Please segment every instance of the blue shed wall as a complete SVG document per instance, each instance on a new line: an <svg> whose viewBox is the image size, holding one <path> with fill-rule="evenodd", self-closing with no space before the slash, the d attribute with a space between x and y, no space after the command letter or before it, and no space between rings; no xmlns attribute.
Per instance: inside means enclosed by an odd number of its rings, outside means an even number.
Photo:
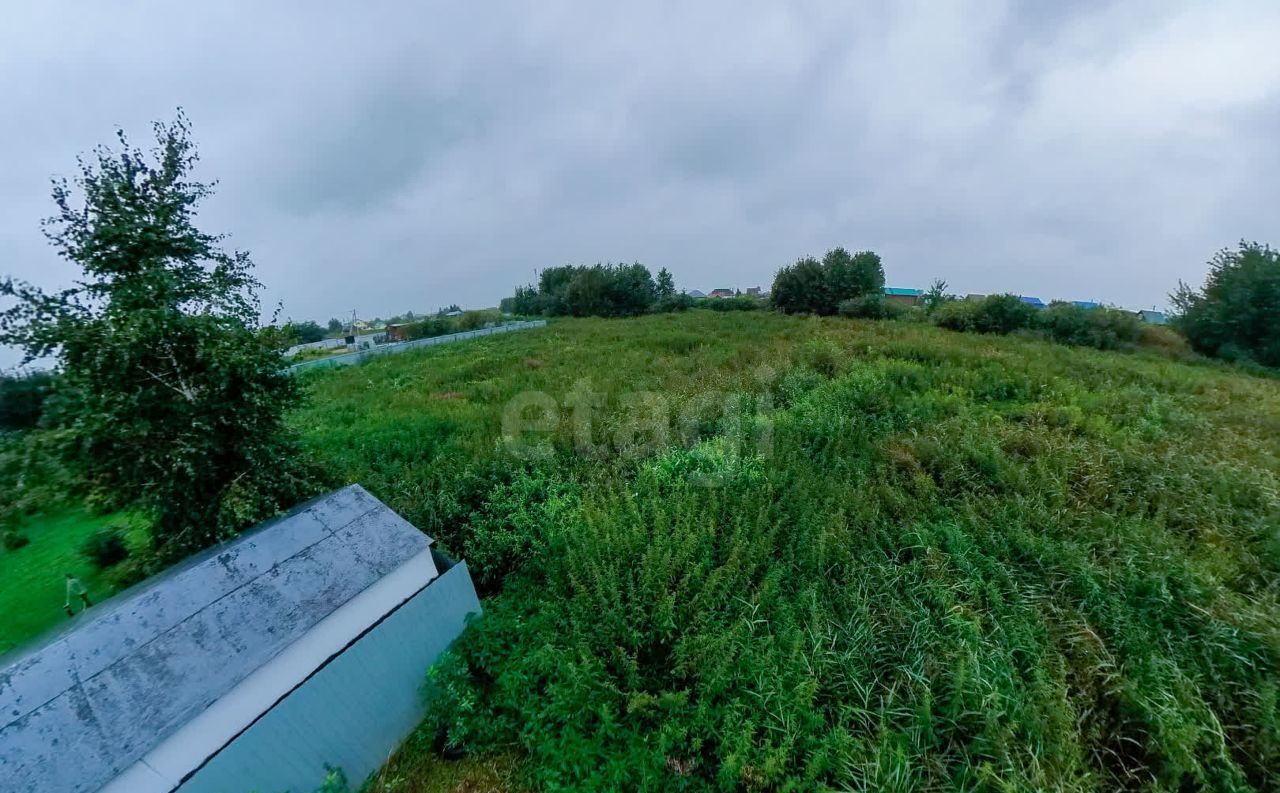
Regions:
<svg viewBox="0 0 1280 793"><path fill-rule="evenodd" d="M464 561L444 572L427 587L313 675L221 751L179 788L179 793L311 793L323 780L326 764L343 769L354 788L381 765L424 716L420 690L428 668L465 627L465 615L482 610Z"/></svg>

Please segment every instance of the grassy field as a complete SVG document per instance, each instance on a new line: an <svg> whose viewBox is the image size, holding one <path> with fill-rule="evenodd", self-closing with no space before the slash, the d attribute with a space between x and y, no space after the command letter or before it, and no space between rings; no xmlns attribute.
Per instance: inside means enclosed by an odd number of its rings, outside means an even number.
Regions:
<svg viewBox="0 0 1280 793"><path fill-rule="evenodd" d="M475 790L509 786L509 776L534 789L717 790L1280 790L1280 384L1215 365L1181 363L1152 354L1105 353L1024 339L955 334L924 325L697 312L619 321L571 320L533 331L401 355L306 377L313 400L292 422L336 477L361 483L469 562L486 596L486 613L434 673L430 722L388 769L402 790L425 779L435 745L516 759L497 781L476 770Z"/></svg>
<svg viewBox="0 0 1280 793"><path fill-rule="evenodd" d="M0 550L0 613L0 654L8 651L67 619L63 609L66 595L65 574L69 572L81 580L94 603L99 602L112 594L111 586L81 553L81 546L87 537L99 528L110 525L126 525L135 535L146 532L139 519L124 515L95 516L82 509L64 509L29 520L23 531L32 540L28 545L12 551ZM131 538L145 544L145 535Z"/></svg>

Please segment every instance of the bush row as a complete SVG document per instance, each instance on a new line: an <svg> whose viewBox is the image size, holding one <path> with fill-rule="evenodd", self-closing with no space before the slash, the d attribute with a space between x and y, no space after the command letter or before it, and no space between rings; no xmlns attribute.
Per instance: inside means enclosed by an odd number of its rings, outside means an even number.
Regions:
<svg viewBox="0 0 1280 793"><path fill-rule="evenodd" d="M953 300L940 304L932 315L935 323L944 328L964 332L1007 334L1022 331L1036 333L1060 343L1104 349L1122 349L1134 346L1138 340L1142 324L1136 316L1126 311L1104 307L1087 308L1063 302L1055 302L1044 310L1023 302L1015 294L991 295L979 301Z"/></svg>

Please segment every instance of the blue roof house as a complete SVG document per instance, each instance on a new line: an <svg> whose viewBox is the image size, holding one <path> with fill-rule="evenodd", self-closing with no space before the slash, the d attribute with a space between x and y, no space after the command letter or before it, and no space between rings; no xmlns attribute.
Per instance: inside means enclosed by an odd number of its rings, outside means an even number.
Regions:
<svg viewBox="0 0 1280 793"><path fill-rule="evenodd" d="M915 305L923 293L920 289L890 287L886 287L883 291L887 301L900 303L906 305Z"/></svg>
<svg viewBox="0 0 1280 793"><path fill-rule="evenodd" d="M1084 309L1095 309L1100 307L1099 303L1092 301L1087 301L1075 300L1070 303L1076 307Z"/></svg>
<svg viewBox="0 0 1280 793"><path fill-rule="evenodd" d="M1163 325L1167 324L1167 319L1164 313L1156 310L1141 310L1136 312L1140 320L1146 323L1157 325Z"/></svg>
<svg viewBox="0 0 1280 793"><path fill-rule="evenodd" d="M1034 307L1042 309L1046 307L1045 303L1037 297L1023 296L1019 296L1019 300L1024 303L1034 306Z"/></svg>
<svg viewBox="0 0 1280 793"><path fill-rule="evenodd" d="M45 640L0 661L0 791L56 791L60 793L206 793L312 791L320 785L328 765L341 768L356 785L377 769L424 716L420 690L426 669L464 628L466 615L481 611L466 565L433 552L431 539L355 484L324 496L190 559L79 615Z"/></svg>

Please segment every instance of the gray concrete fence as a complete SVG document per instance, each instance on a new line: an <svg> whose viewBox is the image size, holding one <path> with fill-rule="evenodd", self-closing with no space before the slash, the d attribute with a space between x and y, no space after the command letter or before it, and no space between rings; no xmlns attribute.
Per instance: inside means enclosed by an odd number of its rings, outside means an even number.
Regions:
<svg viewBox="0 0 1280 793"><path fill-rule="evenodd" d="M474 338L519 330L542 327L547 324L547 320L532 320L506 323L492 327L407 341L381 345L369 349L303 362L286 367L288 372L293 373L308 369L336 367L356 364L378 356Z"/></svg>

